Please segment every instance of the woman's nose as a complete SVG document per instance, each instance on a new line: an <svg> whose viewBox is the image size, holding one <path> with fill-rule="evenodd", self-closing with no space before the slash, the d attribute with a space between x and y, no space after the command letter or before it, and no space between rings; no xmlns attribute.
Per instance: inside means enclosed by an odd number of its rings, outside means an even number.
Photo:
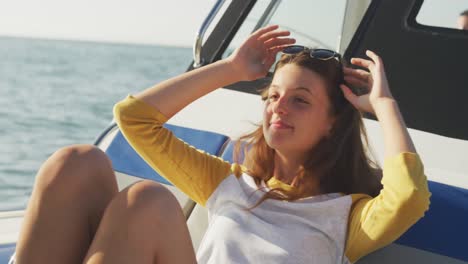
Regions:
<svg viewBox="0 0 468 264"><path fill-rule="evenodd" d="M286 114L288 111L287 106L287 102L286 98L281 97L275 102L274 103L273 108L273 112L277 114Z"/></svg>

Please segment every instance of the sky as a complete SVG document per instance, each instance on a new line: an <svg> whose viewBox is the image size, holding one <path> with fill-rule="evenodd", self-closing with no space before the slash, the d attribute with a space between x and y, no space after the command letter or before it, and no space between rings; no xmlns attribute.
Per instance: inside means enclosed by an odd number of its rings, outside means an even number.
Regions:
<svg viewBox="0 0 468 264"><path fill-rule="evenodd" d="M42 0L38 1L32 0L0 0L0 35L85 40L155 44L183 46L192 46L196 33L202 22L215 2L214 0L174 0L170 1L154 0Z"/></svg>
<svg viewBox="0 0 468 264"><path fill-rule="evenodd" d="M170 45L192 47L195 35L202 22L215 2L215 0L57 0L0 0L0 36L21 36L45 38L101 41L133 43ZM468 0L426 0L424 4L418 21L439 24L445 26L455 26L456 17L464 9L468 8ZM331 15L325 10L336 10L336 8L325 7L314 14L316 21L327 21ZM282 0L287 1L303 2L313 7L304 8L304 12L310 12L311 8L322 5L325 1ZM326 1L328 5L344 6L344 0ZM284 20L290 21L299 16L290 16L288 11ZM314 36L328 32L313 32ZM226 0L225 7L229 4L230 0ZM333 44L337 42L334 40L328 40ZM263 3L267 0L258 0ZM325 39L330 38L324 35Z"/></svg>

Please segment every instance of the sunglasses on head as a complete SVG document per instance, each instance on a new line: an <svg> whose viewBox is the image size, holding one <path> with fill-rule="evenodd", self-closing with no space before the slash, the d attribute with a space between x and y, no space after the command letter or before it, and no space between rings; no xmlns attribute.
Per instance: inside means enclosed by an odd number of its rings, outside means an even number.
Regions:
<svg viewBox="0 0 468 264"><path fill-rule="evenodd" d="M309 51L309 54L311 58L313 58L321 60L329 60L335 58L337 58L340 63L341 61L341 55L338 53L334 51L327 49L313 49L300 45L293 45L285 47L282 51L282 53L291 55L299 53L305 51Z"/></svg>

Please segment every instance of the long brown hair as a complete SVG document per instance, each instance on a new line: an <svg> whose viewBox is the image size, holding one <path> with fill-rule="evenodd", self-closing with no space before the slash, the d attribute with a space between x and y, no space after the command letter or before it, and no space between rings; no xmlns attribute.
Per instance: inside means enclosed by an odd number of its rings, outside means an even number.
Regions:
<svg viewBox="0 0 468 264"><path fill-rule="evenodd" d="M257 206L268 198L280 200L293 201L310 195L312 189L318 179L313 179L311 175L318 175L319 189L320 193L333 193L337 192L346 194L363 193L375 197L383 187L380 182L381 176L381 168L371 160L368 141L361 113L345 99L339 86L343 81L343 72L341 63L334 59L325 61L311 58L308 52L302 52L294 55L283 55L275 66L274 74L284 65L293 64L310 70L317 73L326 81L326 93L330 102L330 113L335 119L333 126L328 137L321 139L310 151L299 176L299 184L291 191L275 188L267 192L252 208ZM262 181L267 182L273 177L275 150L268 146L263 133L263 128L260 124L257 129L249 134L242 136L236 144L234 154L234 161L240 161L240 157L245 156L244 164L247 168L247 173L253 177L258 187ZM268 92L268 86L261 94L264 101Z"/></svg>

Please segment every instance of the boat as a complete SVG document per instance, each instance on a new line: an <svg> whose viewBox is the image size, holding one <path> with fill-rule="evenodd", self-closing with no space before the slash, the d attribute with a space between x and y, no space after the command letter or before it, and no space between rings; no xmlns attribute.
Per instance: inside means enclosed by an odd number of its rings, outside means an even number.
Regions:
<svg viewBox="0 0 468 264"><path fill-rule="evenodd" d="M231 1L217 0L203 23L195 40L193 61L188 63L187 71L209 64L227 56L249 33L267 24L273 23L290 30L301 44L338 50L346 61L353 57L363 57L367 49L373 50L383 58L391 89L399 105L424 166L432 195L429 211L397 241L362 258L356 263L440 263L453 264L468 263L468 121L468 86L468 31L418 23L418 15L424 5L432 2L420 0L381 0L315 1L247 0ZM269 80L270 75L262 79L250 82L241 82L217 90L191 104L171 119L166 126L177 136L191 145L227 160L232 160L232 147L237 137L254 129L254 124L261 120L262 104L258 92ZM207 210L191 200L147 165L128 144L116 124L112 123L98 138L94 144L105 151L112 161L120 190L140 179L150 179L166 185L175 195L184 211L194 247L198 247L208 224ZM0 212L0 263L7 263L14 250L24 213L23 211ZM378 122L371 116L366 116L365 123L372 148L378 163L383 164L383 142ZM314 20L314 11L329 14L324 21Z"/></svg>

